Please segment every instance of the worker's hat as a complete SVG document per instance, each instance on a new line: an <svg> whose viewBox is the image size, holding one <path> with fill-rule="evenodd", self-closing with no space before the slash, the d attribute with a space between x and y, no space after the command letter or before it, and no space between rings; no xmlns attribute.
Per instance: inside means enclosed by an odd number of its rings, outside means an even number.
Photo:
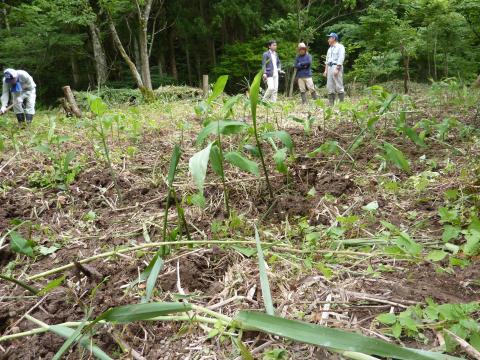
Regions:
<svg viewBox="0 0 480 360"><path fill-rule="evenodd" d="M307 47L305 43L304 42L300 42L298 45L298 49L307 49Z"/></svg>
<svg viewBox="0 0 480 360"><path fill-rule="evenodd" d="M12 69L6 69L4 72L4 76L5 80L7 83L11 82L18 77L18 73L16 70Z"/></svg>

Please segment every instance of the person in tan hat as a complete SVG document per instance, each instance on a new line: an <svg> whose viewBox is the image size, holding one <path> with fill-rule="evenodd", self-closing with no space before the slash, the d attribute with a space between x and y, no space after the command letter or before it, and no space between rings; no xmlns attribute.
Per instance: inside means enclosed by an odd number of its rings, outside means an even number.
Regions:
<svg viewBox="0 0 480 360"><path fill-rule="evenodd" d="M303 105L307 103L307 99L306 90L310 91L313 99L317 99L317 95L315 89L312 77L312 71L311 67L312 63L312 56L308 53L306 44L302 42L298 44L298 54L295 60L294 66L297 70L296 75Z"/></svg>

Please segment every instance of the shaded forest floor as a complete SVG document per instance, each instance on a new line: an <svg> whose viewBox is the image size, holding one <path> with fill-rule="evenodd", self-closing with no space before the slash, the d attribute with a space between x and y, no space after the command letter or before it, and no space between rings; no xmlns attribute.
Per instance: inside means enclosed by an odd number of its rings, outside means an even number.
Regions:
<svg viewBox="0 0 480 360"><path fill-rule="evenodd" d="M377 88L331 110L321 106L300 107L297 100L283 100L271 108L261 106L259 115L263 131L287 130L296 148L287 158L288 174L278 172L272 159L275 149L266 142L264 147L275 199L270 201L264 179L226 166L226 183L233 212L229 219L225 212L222 183L209 169L205 189L206 205L203 209L191 203L195 187L188 173L188 160L199 148L194 144L203 122L194 110L198 99L160 100L152 105L111 106L111 128L105 133L115 176L107 166L100 141L88 120L77 120L51 112L39 113L32 128L16 129L12 115L2 124L3 150L0 161L0 272L41 288L50 281L65 276L58 287L36 297L13 283L0 282L0 335L10 335L36 327L23 317L26 313L46 323L55 324L92 317L113 306L138 303L145 292L145 282L130 287L149 262L157 248L121 252L39 278L28 279L34 275L105 252L161 240L167 195L166 177L174 144L180 144L183 150L175 183L177 197L184 208L191 239L225 241L214 245L172 246L152 297L158 301L173 301L188 296L188 300L233 317L240 309L263 309L256 252L252 244L232 242L236 240L253 241L253 225L258 223L262 242L278 245L264 249L275 308L277 315L352 331L417 348L440 350L446 348L449 353L469 357L444 330L449 329L475 346L480 346L479 314L480 280L478 211L480 182L479 93L447 84L406 97L398 96L376 121L368 122L379 113L389 94ZM142 322L131 325L102 326L94 337L97 345L114 358L133 358L120 344L126 344L146 359L237 359L241 355L226 337L194 324L175 322ZM258 359L336 359L340 357L325 350L251 332L244 335L245 343ZM0 359L51 359L65 340L50 333L0 342ZM31 258L11 250L11 229L35 243ZM224 137L225 149L237 149L252 142L251 134ZM441 305L472 304L471 309L461 308L454 317L444 315L445 305L433 317L429 311ZM240 102L234 109L234 118L252 122L249 113ZM169 234L175 234L178 217L173 204L168 214ZM91 357L83 348L73 347L66 358L75 359ZM408 161L407 169L396 153L388 152L390 144ZM377 316L386 313L397 314L397 320L387 321ZM221 117L221 103L208 116Z"/></svg>

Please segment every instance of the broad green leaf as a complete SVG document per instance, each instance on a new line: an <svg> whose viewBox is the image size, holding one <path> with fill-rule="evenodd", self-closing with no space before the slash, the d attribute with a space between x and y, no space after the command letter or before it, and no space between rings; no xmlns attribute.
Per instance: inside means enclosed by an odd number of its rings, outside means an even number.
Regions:
<svg viewBox="0 0 480 360"><path fill-rule="evenodd" d="M466 243L463 245L463 249L466 254L472 256L478 254L480 251L480 221L478 218L474 217L471 222L465 234Z"/></svg>
<svg viewBox="0 0 480 360"><path fill-rule="evenodd" d="M220 96L223 92L225 88L226 84L228 80L228 75L221 75L217 80L213 88L212 92L208 98L208 103L210 103Z"/></svg>
<svg viewBox="0 0 480 360"><path fill-rule="evenodd" d="M95 345L94 345L92 339L84 335L79 341L80 344L89 351L93 353L95 357L101 360L114 360L108 356L105 352ZM75 333L75 330L62 325L51 325L48 329L58 335L68 339L72 337Z"/></svg>
<svg viewBox="0 0 480 360"><path fill-rule="evenodd" d="M33 149L48 156L50 156L52 153L50 147L46 144L42 144L35 146Z"/></svg>
<svg viewBox="0 0 480 360"><path fill-rule="evenodd" d="M248 152L252 155L256 157L260 157L260 153L258 147L257 147L253 145L248 144L243 146L244 150Z"/></svg>
<svg viewBox="0 0 480 360"><path fill-rule="evenodd" d="M169 167L168 175L167 180L168 184L168 188L172 186L174 180L175 174L181 154L181 150L179 146L179 145L176 144L173 151Z"/></svg>
<svg viewBox="0 0 480 360"><path fill-rule="evenodd" d="M10 237L10 241L11 249L16 252L19 253L24 254L28 256L33 257L33 252L34 242L30 240L26 240L22 235L15 231L10 231L9 235Z"/></svg>
<svg viewBox="0 0 480 360"><path fill-rule="evenodd" d="M450 356L435 352L431 352L401 347L376 338L371 338L357 333L331 328L309 323L294 320L290 320L258 312L241 311L236 318L242 328L260 331L270 334L279 336L304 343L346 351L352 351L366 354L398 359L405 360L460 360L460 358Z"/></svg>
<svg viewBox="0 0 480 360"><path fill-rule="evenodd" d="M395 314L391 313L385 313L378 315L376 318L380 323L388 325L392 325L396 323L397 322L397 318Z"/></svg>
<svg viewBox="0 0 480 360"><path fill-rule="evenodd" d="M250 160L241 155L240 153L236 152L227 152L224 157L226 161L239 168L242 170L249 172L257 176L261 175L260 174L259 168L256 162Z"/></svg>
<svg viewBox="0 0 480 360"><path fill-rule="evenodd" d="M391 162L401 169L407 172L410 172L410 166L403 153L391 144L387 142L384 142L383 146L384 146L385 153L387 160Z"/></svg>
<svg viewBox="0 0 480 360"><path fill-rule="evenodd" d="M374 211L378 210L379 206L377 201L373 201L362 207L362 209L370 212L374 212Z"/></svg>
<svg viewBox="0 0 480 360"><path fill-rule="evenodd" d="M254 360L254 357L246 346L240 339L236 337L232 337L236 345L240 352L242 359L243 360Z"/></svg>
<svg viewBox="0 0 480 360"><path fill-rule="evenodd" d="M392 334L396 339L400 338L402 331L402 327L400 323L399 322L395 322L397 323L393 324L392 329L391 327Z"/></svg>
<svg viewBox="0 0 480 360"><path fill-rule="evenodd" d="M91 96L88 98L88 102L91 110L96 116L102 116L106 113L108 109L106 104L103 102L101 98L95 96Z"/></svg>
<svg viewBox="0 0 480 360"><path fill-rule="evenodd" d="M214 171L218 176L222 177L224 176L221 155L219 147L215 144L216 145L213 145L210 151L210 163Z"/></svg>
<svg viewBox="0 0 480 360"><path fill-rule="evenodd" d="M198 134L196 142L197 146L201 145L209 135L213 134L218 135L218 133L224 135L228 135L242 132L244 130L249 126L244 122L236 120L220 120L211 122L201 130L202 131Z"/></svg>
<svg viewBox="0 0 480 360"><path fill-rule="evenodd" d="M288 173L288 167L286 166L285 161L287 158L287 151L286 147L281 149L277 150L273 156L274 161L276 165L276 169L281 173L286 174Z"/></svg>
<svg viewBox="0 0 480 360"><path fill-rule="evenodd" d="M239 94L238 95L231 97L227 100L223 106L222 111L226 119L228 116L232 116L234 115L233 111L233 107L237 104L242 97L242 96L243 95Z"/></svg>
<svg viewBox="0 0 480 360"><path fill-rule="evenodd" d="M66 277L66 275L64 275L60 277L50 281L50 282L46 283L48 284L40 290L37 295L42 296L48 293L56 288L62 284Z"/></svg>
<svg viewBox="0 0 480 360"><path fill-rule="evenodd" d="M251 257L258 251L254 248L244 247L236 245L232 245L232 248L247 257Z"/></svg>
<svg viewBox="0 0 480 360"><path fill-rule="evenodd" d="M290 152L294 150L293 149L294 145L290 135L285 131L281 130L282 131L277 131L269 132L262 134L262 138L266 139L271 138L276 138L280 140L283 144Z"/></svg>
<svg viewBox="0 0 480 360"><path fill-rule="evenodd" d="M314 157L318 154L321 153L327 155L333 154L337 154L341 151L338 145L338 141L330 140L322 144L322 145L306 155L309 157Z"/></svg>
<svg viewBox="0 0 480 360"><path fill-rule="evenodd" d="M380 118L380 116L376 115L374 116L372 116L367 122L367 128L373 131L374 126L378 121Z"/></svg>
<svg viewBox="0 0 480 360"><path fill-rule="evenodd" d="M153 293L158 276L163 267L164 263L163 260L157 252L153 258L146 269L149 269L146 284L146 292L145 297L141 301L145 303L149 301Z"/></svg>
<svg viewBox="0 0 480 360"><path fill-rule="evenodd" d="M413 142L417 145L422 147L426 147L426 145L423 139L420 137L419 136L413 128L406 126L402 129L402 130L405 135Z"/></svg>
<svg viewBox="0 0 480 360"><path fill-rule="evenodd" d="M461 228L457 226L447 225L446 225L442 234L442 241L444 242L448 242L451 240L457 239L460 234L461 230Z"/></svg>
<svg viewBox="0 0 480 360"><path fill-rule="evenodd" d="M212 146L211 142L207 147L200 151L196 153L190 158L189 163L189 169L192 176L194 180L196 187L203 196L203 188L204 184L210 155L210 151Z"/></svg>
<svg viewBox="0 0 480 360"><path fill-rule="evenodd" d="M263 299L266 313L270 315L274 315L274 310L270 287L264 257L257 228L255 227L255 236L257 251L260 279L261 286Z"/></svg>
<svg viewBox="0 0 480 360"><path fill-rule="evenodd" d="M116 323L127 323L151 319L155 317L180 312L186 312L191 310L191 304L174 302L169 303L165 302L155 302L153 303L133 304L111 308L100 315L94 320L94 323L103 320Z"/></svg>
<svg viewBox="0 0 480 360"><path fill-rule="evenodd" d="M426 258L428 260L436 262L443 260L448 254L445 251L441 250L433 250L429 252Z"/></svg>
<svg viewBox="0 0 480 360"><path fill-rule="evenodd" d="M395 244L400 248L406 252L414 256L419 255L422 250L422 246L414 241L407 233L403 232L401 232L399 236L394 239Z"/></svg>

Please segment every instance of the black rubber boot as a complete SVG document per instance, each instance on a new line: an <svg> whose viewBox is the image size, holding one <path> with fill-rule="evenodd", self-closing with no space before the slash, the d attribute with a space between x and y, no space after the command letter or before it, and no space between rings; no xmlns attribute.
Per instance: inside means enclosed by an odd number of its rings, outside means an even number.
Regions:
<svg viewBox="0 0 480 360"><path fill-rule="evenodd" d="M302 104L306 104L307 102L307 97L305 92L301 92L300 94L300 96L301 94Z"/></svg>
<svg viewBox="0 0 480 360"><path fill-rule="evenodd" d="M313 100L317 100L317 93L314 91L312 91L311 94Z"/></svg>
<svg viewBox="0 0 480 360"><path fill-rule="evenodd" d="M335 96L336 98L335 94L329 94L328 96L329 102L329 106L334 106L335 102Z"/></svg>
<svg viewBox="0 0 480 360"><path fill-rule="evenodd" d="M345 94L343 93L339 93L338 95L340 103L341 102L343 102L345 98Z"/></svg>
<svg viewBox="0 0 480 360"><path fill-rule="evenodd" d="M16 114L17 119L20 125L21 124L25 122L25 114L23 113L18 113L20 114Z"/></svg>
<svg viewBox="0 0 480 360"><path fill-rule="evenodd" d="M26 114L26 120L28 124L31 124L33 119L33 116L35 115L31 114Z"/></svg>

